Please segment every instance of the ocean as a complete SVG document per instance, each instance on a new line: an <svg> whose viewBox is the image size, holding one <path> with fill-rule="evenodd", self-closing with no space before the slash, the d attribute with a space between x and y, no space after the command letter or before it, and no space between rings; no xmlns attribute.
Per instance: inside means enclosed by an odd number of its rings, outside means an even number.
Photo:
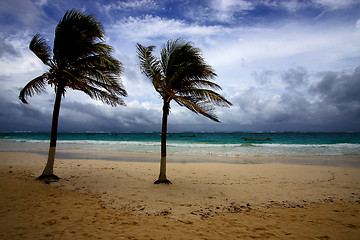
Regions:
<svg viewBox="0 0 360 240"><path fill-rule="evenodd" d="M360 133L316 133L286 132L218 132L214 133L192 132L186 132L182 133L168 133L167 138L167 153L172 154L214 156L235 158L241 156L251 156L264 155L269 156L288 155L305 156L309 155L322 156L334 156L351 155L360 157ZM105 132L62 132L58 134L58 149L69 150L77 150L107 152L129 152L152 153L160 153L160 133L127 133ZM47 151L50 137L50 133L40 132L2 132L0 135L0 151L23 151L28 152ZM271 139L265 141L245 140L242 138L259 139Z"/></svg>

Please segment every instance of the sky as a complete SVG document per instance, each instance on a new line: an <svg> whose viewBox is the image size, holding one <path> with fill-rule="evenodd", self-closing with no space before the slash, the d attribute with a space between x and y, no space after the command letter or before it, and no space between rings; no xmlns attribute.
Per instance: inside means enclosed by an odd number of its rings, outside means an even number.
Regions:
<svg viewBox="0 0 360 240"><path fill-rule="evenodd" d="M23 104L18 98L19 92L29 81L45 72L48 68L27 48L31 39L37 33L42 35L52 48L54 37L54 29L66 11L75 8L89 14L93 14L104 27L106 38L105 42L114 48L113 56L122 62L124 70L121 79L129 95L125 98L126 106L113 107L92 99L80 91L68 90L61 104L59 123L59 131L90 131L149 132L161 130L162 100L149 81L141 72L136 52L136 43L155 46L154 55L159 56L160 50L168 40L180 38L198 47L207 63L213 67L218 76L215 80L223 89L218 92L234 104L229 108L216 107L216 113L221 123L214 122L172 102L168 123L168 131L178 132L191 131L227 131L327 131L331 132L348 131L360 131L360 0L292 0L288 1L256 0L165 0L161 1L149 0L122 1L118 0L0 0L0 131L50 131L53 107L55 96L53 88L48 86L44 92L28 99L29 104Z"/></svg>

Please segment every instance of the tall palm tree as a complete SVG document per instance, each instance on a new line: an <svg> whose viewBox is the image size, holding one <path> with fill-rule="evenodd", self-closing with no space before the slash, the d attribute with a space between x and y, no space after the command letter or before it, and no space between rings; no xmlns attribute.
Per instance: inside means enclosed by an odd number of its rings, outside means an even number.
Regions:
<svg viewBox="0 0 360 240"><path fill-rule="evenodd" d="M125 105L123 100L118 96L126 96L127 94L119 78L122 72L122 67L120 62L111 56L113 50L112 47L104 43L105 34L101 24L97 20L94 16L85 14L75 9L67 11L56 27L53 51L53 56L51 56L51 49L44 39L38 33L33 37L29 45L30 50L46 65L50 68L48 71L32 80L21 90L19 97L23 103L27 103L26 98L42 92L45 88L47 83L54 86L56 95L53 112L50 145L47 163L43 172L37 179L47 182L60 179L53 172L53 168L55 157L59 113L61 100L68 88L75 90L79 90L90 96L91 98L100 100L112 106L121 105Z"/></svg>
<svg viewBox="0 0 360 240"><path fill-rule="evenodd" d="M167 122L170 109L170 101L173 100L181 106L183 106L196 113L204 116L219 123L218 117L214 114L215 105L219 106L228 107L232 105L229 101L215 91L222 88L211 80L217 76L212 67L208 65L202 57L199 49L193 46L190 42L186 43L179 39L174 40L169 40L161 51L160 60L153 55L154 46L145 47L137 43L137 54L140 61L140 67L142 71L151 81L155 89L162 97L163 105L162 127L161 140L161 155L160 172L159 177L155 184L164 183L168 184L172 183L166 177L166 144Z"/></svg>

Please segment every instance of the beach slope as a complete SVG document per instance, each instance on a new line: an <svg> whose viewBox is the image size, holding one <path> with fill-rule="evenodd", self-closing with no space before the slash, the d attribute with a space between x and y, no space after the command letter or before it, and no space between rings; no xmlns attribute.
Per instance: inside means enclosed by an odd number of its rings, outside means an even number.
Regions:
<svg viewBox="0 0 360 240"><path fill-rule="evenodd" d="M62 178L57 183L45 184L35 181L35 177L40 175L46 159L40 155L27 153L0 152L0 239L238 239L358 239L360 232L360 170L356 168L275 164L258 164L186 163L168 163L168 176L172 181L173 185L154 185L153 181L157 179L159 164L155 163L127 162L116 162L95 160L56 160L55 173Z"/></svg>

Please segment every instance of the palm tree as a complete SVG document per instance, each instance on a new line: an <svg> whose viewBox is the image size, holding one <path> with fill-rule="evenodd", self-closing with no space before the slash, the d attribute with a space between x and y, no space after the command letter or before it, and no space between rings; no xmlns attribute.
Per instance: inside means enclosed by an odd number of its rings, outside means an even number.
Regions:
<svg viewBox="0 0 360 240"><path fill-rule="evenodd" d="M155 89L161 96L163 103L162 130L161 135L161 155L160 172L159 177L155 184L163 183L172 184L166 177L166 144L167 122L170 109L170 101L173 100L181 106L185 107L197 114L201 114L210 119L219 122L218 118L213 112L215 105L219 106L228 107L233 105L222 96L214 91L222 88L211 80L217 76L211 66L207 65L205 61L202 57L199 49L193 46L190 42L186 43L179 39L174 40L169 40L161 51L160 59L158 59L152 54L154 46L145 47L137 43L137 54L140 61L140 66L142 73L146 75L151 81Z"/></svg>
<svg viewBox="0 0 360 240"><path fill-rule="evenodd" d="M55 157L59 113L61 100L68 88L75 90L80 90L94 99L100 100L112 106L121 105L126 105L119 95L126 97L127 93L118 77L122 74L122 67L120 62L111 56L113 48L103 42L105 35L102 26L94 16L85 14L75 9L67 11L56 27L53 51L53 56L51 56L51 49L44 39L38 33L33 37L29 45L30 50L46 65L50 68L48 71L30 81L21 91L19 97L23 103L27 103L26 98L42 92L45 88L47 83L53 85L56 94L53 112L50 145L47 163L43 172L37 179L47 182L51 181L55 181L59 179L53 172L53 168Z"/></svg>

